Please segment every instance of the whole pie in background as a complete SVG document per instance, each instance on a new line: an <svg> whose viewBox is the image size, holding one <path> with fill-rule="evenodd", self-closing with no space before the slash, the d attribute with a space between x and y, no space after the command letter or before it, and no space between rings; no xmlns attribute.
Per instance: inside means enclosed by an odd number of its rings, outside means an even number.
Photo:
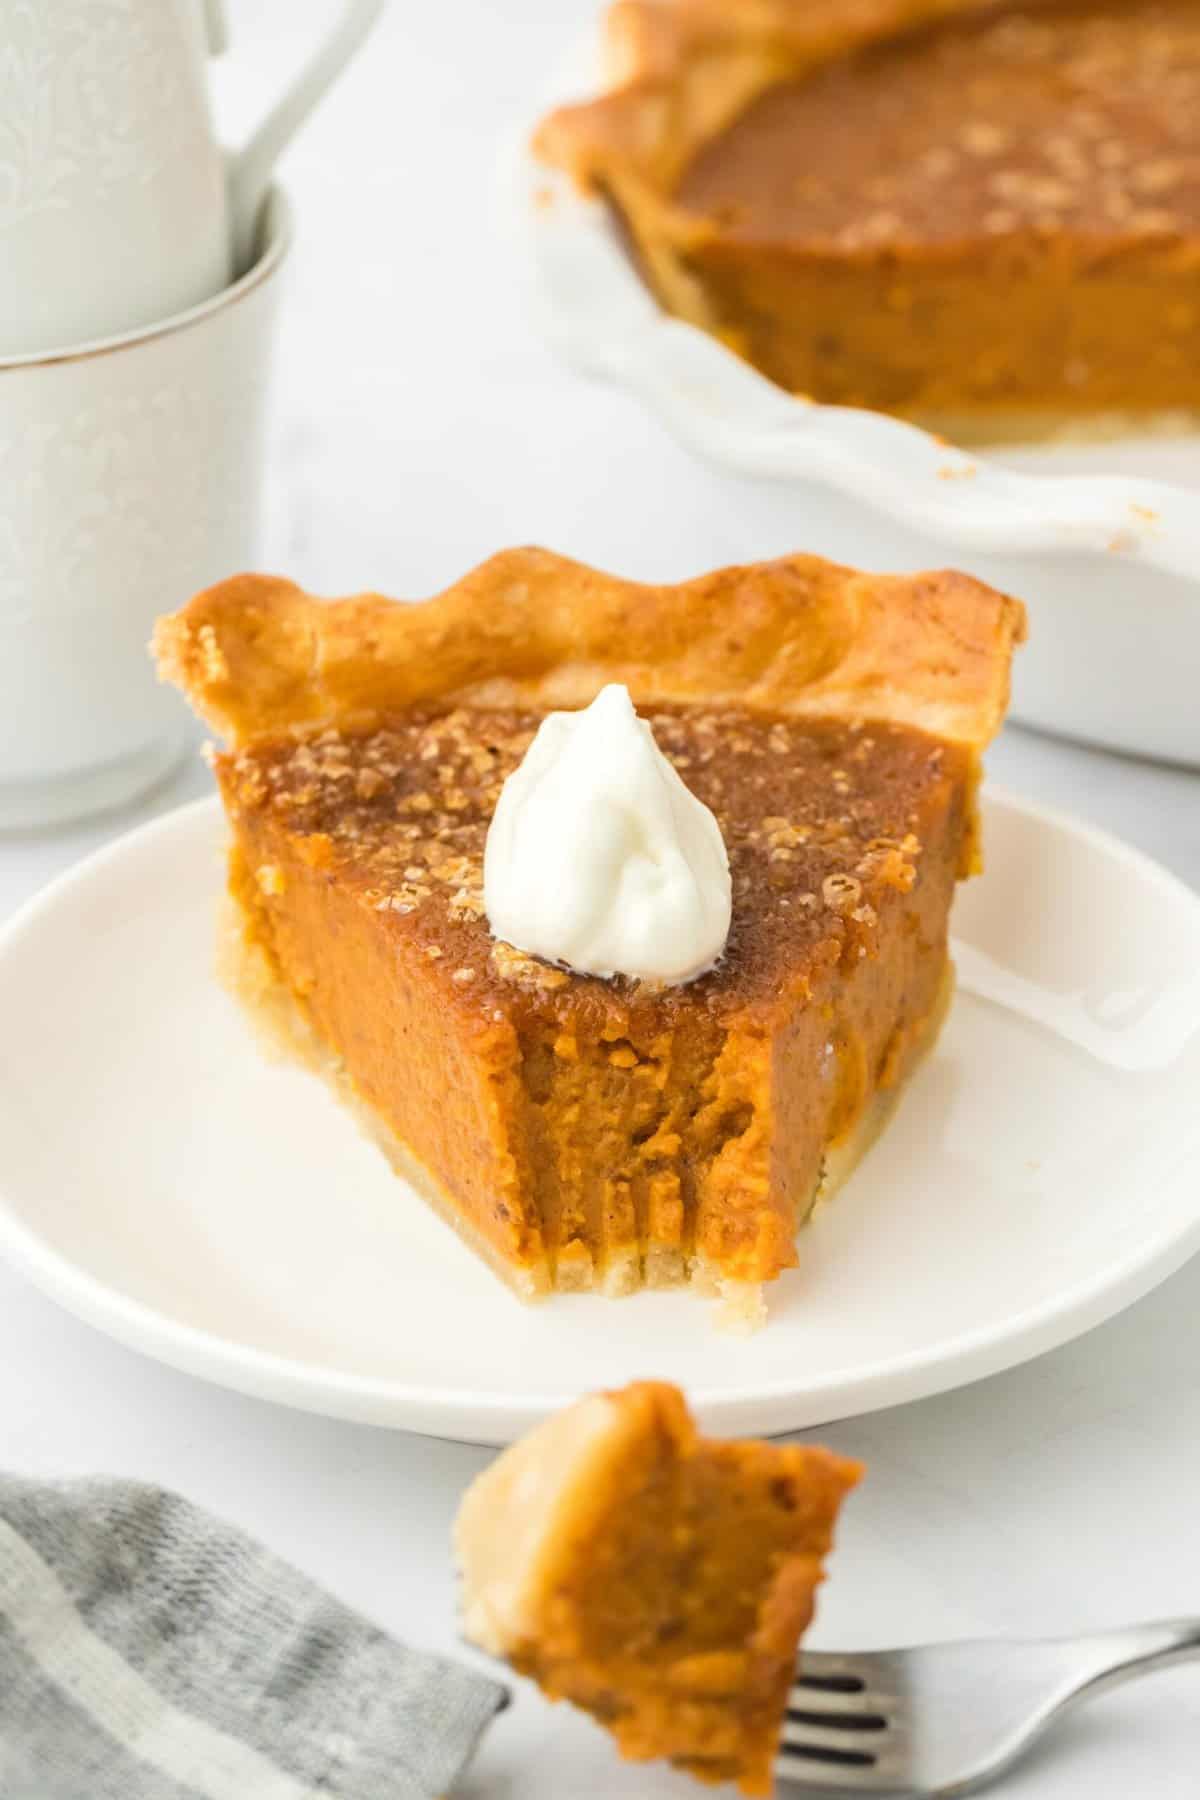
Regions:
<svg viewBox="0 0 1200 1800"><path fill-rule="evenodd" d="M523 1299L558 1289L630 1290L687 1283L722 1294L730 1317L757 1320L762 1286L796 1261L796 1229L867 1147L942 1020L949 996L948 923L955 882L978 867L978 759L1006 711L1011 655L1025 628L1022 607L962 574L875 577L800 555L658 588L622 581L537 549L498 554L438 598L413 606L370 596L322 603L284 581L247 575L215 586L157 627L159 666L229 743L214 761L232 832L226 966L236 990L290 1047L331 1076L400 1169ZM493 938L482 900L482 851L500 790L549 709L585 707L607 682L624 683L682 780L716 815L732 880L732 931L718 964L683 986L578 974Z"/></svg>
<svg viewBox="0 0 1200 1800"><path fill-rule="evenodd" d="M668 310L718 335L786 389L821 401L893 411L968 437L1022 436L1088 420L1096 430L1190 414L1200 405L1200 0L618 0L605 21L609 91L546 119L536 142L543 156L610 201L645 278Z"/></svg>

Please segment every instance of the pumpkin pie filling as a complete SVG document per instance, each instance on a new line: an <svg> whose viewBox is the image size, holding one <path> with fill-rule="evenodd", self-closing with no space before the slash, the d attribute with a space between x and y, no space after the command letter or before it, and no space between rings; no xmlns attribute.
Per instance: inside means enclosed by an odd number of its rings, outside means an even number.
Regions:
<svg viewBox="0 0 1200 1800"><path fill-rule="evenodd" d="M396 1165L521 1296L592 1287L611 1293L685 1282L722 1293L730 1319L757 1320L761 1286L796 1261L795 1231L865 1148L940 1022L949 991L948 920L955 880L976 868L978 753L1001 719L1022 609L964 576L869 577L801 556L665 588L638 587L534 550L500 556L437 599L415 607L367 597L327 605L267 578L240 578L202 595L158 629L160 665L233 742L213 758L232 833L225 973L262 1022L333 1080ZM665 757L718 822L730 863L733 924L717 965L682 985L584 975L522 952L491 934L482 899L483 849L502 783L522 760L548 708L587 703L610 676L627 682Z"/></svg>
<svg viewBox="0 0 1200 1800"><path fill-rule="evenodd" d="M613 200L646 273L668 307L718 333L782 386L825 402L867 406L1000 434L1028 420L1185 412L1200 406L1200 4L1195 0L1027 0L932 0L828 1L768 0L746 9L716 0L637 0L614 9L614 29L631 37L622 81L602 100L558 114L541 133L542 149Z"/></svg>
<svg viewBox="0 0 1200 1800"><path fill-rule="evenodd" d="M971 859L969 757L910 728L786 720L729 709L662 710L650 717L660 747L721 823L736 899L732 937L716 969L678 989L574 975L492 940L482 908L482 852L499 785L527 750L540 715L512 709L394 713L364 732L331 728L218 757L216 767L236 838L233 885L251 941L291 990L366 1102L444 1189L464 1199L475 1234L535 1286L624 1288L679 1279L696 1257L749 1284L771 1278L795 1259L793 1235L819 1191L823 1160L850 1137L873 1093L901 1083L936 1017L947 978L946 924L954 881ZM432 1043L421 1018L432 1002L441 1027Z"/></svg>

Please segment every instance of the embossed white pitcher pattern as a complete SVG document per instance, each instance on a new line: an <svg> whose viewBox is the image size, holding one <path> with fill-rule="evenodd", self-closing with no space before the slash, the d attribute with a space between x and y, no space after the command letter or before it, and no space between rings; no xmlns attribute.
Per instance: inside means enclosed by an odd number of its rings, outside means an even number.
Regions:
<svg viewBox="0 0 1200 1800"><path fill-rule="evenodd" d="M231 278L231 255L224 164L213 131L205 85L201 17L190 0L0 0L0 355L47 350L121 332L182 310L218 292Z"/></svg>
<svg viewBox="0 0 1200 1800"><path fill-rule="evenodd" d="M279 151L332 81L377 16L383 0L330 0L335 23L329 36L243 149L227 156L216 140L207 87L207 55L225 46L222 0L0 0L0 358L72 347L153 324L217 295L249 262L255 220Z"/></svg>

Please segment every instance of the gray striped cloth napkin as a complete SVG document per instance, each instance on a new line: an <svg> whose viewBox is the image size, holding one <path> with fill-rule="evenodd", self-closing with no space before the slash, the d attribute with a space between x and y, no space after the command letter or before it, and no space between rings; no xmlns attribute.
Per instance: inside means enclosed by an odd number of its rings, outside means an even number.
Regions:
<svg viewBox="0 0 1200 1800"><path fill-rule="evenodd" d="M506 1701L505 1689L472 1669L403 1647L241 1533L176 1496L133 1483L103 1480L45 1483L0 1476L0 1795L5 1800L426 1800L450 1791L489 1721Z"/></svg>

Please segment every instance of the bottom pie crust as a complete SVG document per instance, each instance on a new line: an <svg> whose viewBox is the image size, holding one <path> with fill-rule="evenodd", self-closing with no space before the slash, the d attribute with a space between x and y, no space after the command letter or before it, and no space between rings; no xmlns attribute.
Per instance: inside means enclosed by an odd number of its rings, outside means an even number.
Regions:
<svg viewBox="0 0 1200 1800"><path fill-rule="evenodd" d="M409 1183L474 1253L481 1257L522 1301L534 1302L554 1291L595 1291L614 1298L641 1288L666 1288L688 1284L698 1292L717 1297L716 1322L720 1329L742 1334L758 1329L767 1318L761 1283L731 1281L701 1254L689 1262L676 1249L649 1250L641 1273L636 1251L612 1259L598 1282L590 1263L560 1261L552 1276L546 1260L521 1268L497 1256L493 1246L464 1219L454 1199L360 1095L339 1057L318 1037L260 944L248 936L238 902L226 895L219 914L217 970L221 982L245 1010L266 1056L298 1063L324 1078L367 1136L377 1144L396 1174ZM826 1152L818 1187L798 1223L802 1225L838 1192L885 1127L916 1068L935 1045L954 993L954 967L948 957L937 1000L924 1022L904 1079L891 1088L877 1089L852 1129Z"/></svg>
<svg viewBox="0 0 1200 1800"><path fill-rule="evenodd" d="M1044 449L1113 445L1132 440L1172 441L1200 434L1200 412L1181 410L1143 414L1114 412L1086 415L1052 411L1016 410L1009 412L917 413L909 422L955 446L982 451L1010 446Z"/></svg>

